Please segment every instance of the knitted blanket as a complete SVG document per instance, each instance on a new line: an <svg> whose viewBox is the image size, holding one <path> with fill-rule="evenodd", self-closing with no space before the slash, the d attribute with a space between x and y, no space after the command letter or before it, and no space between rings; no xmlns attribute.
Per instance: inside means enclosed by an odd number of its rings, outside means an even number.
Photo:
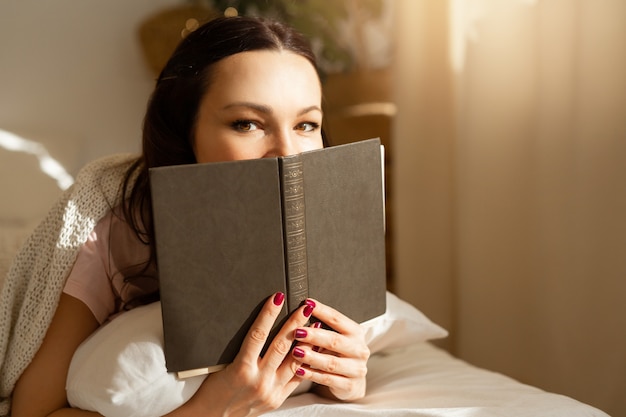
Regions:
<svg viewBox="0 0 626 417"><path fill-rule="evenodd" d="M5 417L10 414L11 394L19 377L33 359L41 344L57 307L66 279L73 265L79 249L85 242L98 221L113 207L120 203L120 186L124 175L136 156L126 155L113 155L95 161L85 166L78 174L74 185L65 191L17 254L7 275L0 296L0 416Z"/></svg>

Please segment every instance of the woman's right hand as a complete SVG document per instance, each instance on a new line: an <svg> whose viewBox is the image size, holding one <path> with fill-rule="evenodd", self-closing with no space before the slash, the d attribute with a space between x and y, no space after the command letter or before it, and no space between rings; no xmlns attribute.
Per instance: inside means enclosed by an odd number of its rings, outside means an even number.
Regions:
<svg viewBox="0 0 626 417"><path fill-rule="evenodd" d="M294 330L305 325L313 311L314 304L304 304L291 315L274 338L263 357L261 357L262 350L273 326L282 308L285 294L278 293L268 299L249 331L235 360L222 371L209 375L193 397L182 407L168 415L172 417L188 415L199 416L255 416L278 408L303 380L295 375L299 371L301 363L289 353L294 340Z"/></svg>

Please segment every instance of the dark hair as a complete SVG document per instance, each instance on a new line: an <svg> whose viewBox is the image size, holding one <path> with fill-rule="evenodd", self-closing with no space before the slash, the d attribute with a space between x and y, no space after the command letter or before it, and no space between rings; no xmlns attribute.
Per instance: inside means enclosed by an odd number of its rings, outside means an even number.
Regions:
<svg viewBox="0 0 626 417"><path fill-rule="evenodd" d="M241 52L259 50L288 50L304 57L317 69L315 57L306 38L290 27L276 21L253 17L224 17L211 20L187 36L178 46L158 77L155 88L148 104L143 126L142 153L135 163L129 168L122 185L122 195L126 197L122 208L124 216L141 241L151 247L150 263L155 262L154 234L151 213L151 198L148 171L151 167L196 163L196 159L193 150L193 141L197 115L201 100L210 85L213 65L222 59ZM324 131L321 138L326 142Z"/></svg>

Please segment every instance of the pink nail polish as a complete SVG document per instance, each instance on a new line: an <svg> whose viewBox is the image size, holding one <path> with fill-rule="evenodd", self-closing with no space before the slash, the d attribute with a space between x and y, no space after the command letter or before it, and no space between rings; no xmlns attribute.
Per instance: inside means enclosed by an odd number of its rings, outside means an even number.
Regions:
<svg viewBox="0 0 626 417"><path fill-rule="evenodd" d="M303 311L303 313L305 317L310 317L313 311L314 307L310 306L311 305L306 305Z"/></svg>
<svg viewBox="0 0 626 417"><path fill-rule="evenodd" d="M309 299L305 300L305 302L306 305L311 307L314 308L316 307L316 303L312 300Z"/></svg>
<svg viewBox="0 0 626 417"><path fill-rule="evenodd" d="M302 368L298 368L296 372L296 375L299 376L304 376L305 374L305 370Z"/></svg>
<svg viewBox="0 0 626 417"><path fill-rule="evenodd" d="M298 339L302 339L306 337L308 333L307 332L305 329L297 329L295 332L295 338Z"/></svg>
<svg viewBox="0 0 626 417"><path fill-rule="evenodd" d="M294 357L299 358L303 358L305 355L305 351L300 348L296 347L295 349L294 347L293 353Z"/></svg>
<svg viewBox="0 0 626 417"><path fill-rule="evenodd" d="M280 306L283 303L285 295L281 292L277 292L274 297L273 302L276 306Z"/></svg>

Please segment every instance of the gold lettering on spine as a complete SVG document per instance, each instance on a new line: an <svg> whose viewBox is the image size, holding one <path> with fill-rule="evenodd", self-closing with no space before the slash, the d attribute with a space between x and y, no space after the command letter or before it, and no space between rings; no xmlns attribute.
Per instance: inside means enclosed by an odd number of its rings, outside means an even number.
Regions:
<svg viewBox="0 0 626 417"><path fill-rule="evenodd" d="M291 311L301 304L308 296L305 219L305 207L303 183L303 166L298 155L283 158L283 196L286 251L286 257L288 280L288 307Z"/></svg>

